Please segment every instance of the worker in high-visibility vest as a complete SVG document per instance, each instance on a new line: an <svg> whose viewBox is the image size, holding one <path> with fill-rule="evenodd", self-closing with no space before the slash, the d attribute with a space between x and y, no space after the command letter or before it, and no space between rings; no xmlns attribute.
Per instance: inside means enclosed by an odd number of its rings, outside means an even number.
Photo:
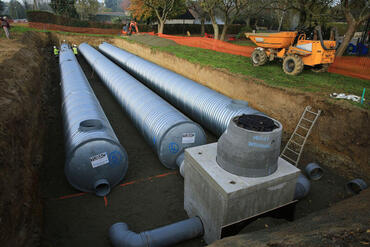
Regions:
<svg viewBox="0 0 370 247"><path fill-rule="evenodd" d="M76 56L78 54L78 50L76 45L74 43L72 50L73 48L73 52Z"/></svg>
<svg viewBox="0 0 370 247"><path fill-rule="evenodd" d="M59 51L57 47L55 45L53 48L54 56L57 57L58 57L59 53Z"/></svg>

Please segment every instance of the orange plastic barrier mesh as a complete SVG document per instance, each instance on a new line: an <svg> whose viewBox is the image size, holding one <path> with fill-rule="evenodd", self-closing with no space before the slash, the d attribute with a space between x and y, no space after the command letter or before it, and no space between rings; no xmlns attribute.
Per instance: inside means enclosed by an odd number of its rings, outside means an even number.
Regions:
<svg viewBox="0 0 370 247"><path fill-rule="evenodd" d="M237 45L222 41L209 38L201 37L185 37L168 35L162 34L158 34L158 36L175 41L177 43L182 45L201 48L213 50L217 51L236 55L240 55L250 57L255 47ZM366 57L337 57L334 62L329 68L329 72L334 73L340 74L353 77L370 80L370 58Z"/></svg>
<svg viewBox="0 0 370 247"><path fill-rule="evenodd" d="M58 25L54 24L44 23L40 23L30 22L28 25L33 28L44 30L64 31L65 32L85 33L92 34L107 34L118 35L122 32L121 31L120 29L109 29L95 28L91 28L75 27Z"/></svg>
<svg viewBox="0 0 370 247"><path fill-rule="evenodd" d="M254 49L254 47L246 46L241 46L222 41L209 38L201 37L188 37L174 36L162 34L158 34L159 37L161 37L172 40L179 44L188 46L201 48L208 49L216 51L221 52L237 55L247 56L250 57Z"/></svg>
<svg viewBox="0 0 370 247"><path fill-rule="evenodd" d="M370 58L368 57L351 57L346 56L342 57L339 57L335 58L335 62L329 67L329 72L334 73L340 74L348 76L353 77L370 80Z"/></svg>

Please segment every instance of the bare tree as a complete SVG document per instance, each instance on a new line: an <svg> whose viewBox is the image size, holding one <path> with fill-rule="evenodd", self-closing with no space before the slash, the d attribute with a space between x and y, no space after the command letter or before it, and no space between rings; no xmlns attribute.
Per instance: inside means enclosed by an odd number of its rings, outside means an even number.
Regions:
<svg viewBox="0 0 370 247"><path fill-rule="evenodd" d="M290 0L282 0L278 1L273 1L271 4L271 6L275 13L279 23L278 28L278 33L281 30L283 22L284 19L286 14L291 7Z"/></svg>
<svg viewBox="0 0 370 247"><path fill-rule="evenodd" d="M77 12L82 20L88 20L89 18L97 13L99 8L99 2L96 0L77 0L75 3L75 7Z"/></svg>
<svg viewBox="0 0 370 247"><path fill-rule="evenodd" d="M201 36L204 36L205 32L205 22L207 18L208 14L207 13L200 5L199 1L195 0L187 0L187 7L191 10L195 12L197 16L200 20L201 24Z"/></svg>
<svg viewBox="0 0 370 247"><path fill-rule="evenodd" d="M211 20L214 31L214 39L218 40L219 38L219 29L216 18L216 10L222 0L199 0L200 5L203 9L206 13L207 12Z"/></svg>
<svg viewBox="0 0 370 247"><path fill-rule="evenodd" d="M164 25L168 17L178 14L182 13L185 9L185 1L183 0L144 0L144 4L153 10L158 20L158 33L162 34L164 29Z"/></svg>
<svg viewBox="0 0 370 247"><path fill-rule="evenodd" d="M219 8L221 11L223 15L224 20L224 24L221 35L220 39L225 41L225 37L227 33L227 30L230 24L232 24L235 20L237 18L242 14L242 10L249 4L249 0L221 0L219 4Z"/></svg>
<svg viewBox="0 0 370 247"><path fill-rule="evenodd" d="M247 29L251 29L251 19L254 18L258 18L261 12L267 8L271 8L270 7L272 3L278 1L278 0L248 0L248 3L242 8L241 13L241 17L244 18L246 23Z"/></svg>
<svg viewBox="0 0 370 247"><path fill-rule="evenodd" d="M358 0L354 1L345 0L341 0L341 7L347 21L348 27L344 37L343 41L338 49L336 53L336 56L342 56L344 53L348 45L353 37L356 30L360 25L368 19L370 18L370 4L368 0L362 0L364 1ZM360 9L361 9L357 15L356 17L354 13L352 12L355 12L350 10L355 8Z"/></svg>

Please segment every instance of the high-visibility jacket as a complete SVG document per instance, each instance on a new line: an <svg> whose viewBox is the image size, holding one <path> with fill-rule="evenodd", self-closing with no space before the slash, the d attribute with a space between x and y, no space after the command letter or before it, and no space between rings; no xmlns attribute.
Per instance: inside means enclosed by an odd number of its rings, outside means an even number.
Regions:
<svg viewBox="0 0 370 247"><path fill-rule="evenodd" d="M78 54L78 50L77 47L73 47L73 52L76 56Z"/></svg>
<svg viewBox="0 0 370 247"><path fill-rule="evenodd" d="M54 48L54 55L58 55L59 54L59 50L56 48Z"/></svg>

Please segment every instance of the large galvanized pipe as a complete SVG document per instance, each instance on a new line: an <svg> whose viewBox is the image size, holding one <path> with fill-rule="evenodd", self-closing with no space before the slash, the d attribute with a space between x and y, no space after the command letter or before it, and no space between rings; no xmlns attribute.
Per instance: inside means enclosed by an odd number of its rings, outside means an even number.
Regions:
<svg viewBox="0 0 370 247"><path fill-rule="evenodd" d="M238 100L234 100L219 93L171 71L109 44L104 42L99 47L100 50L134 76L186 114L194 120L198 122L207 128L216 135L219 136L225 131L231 119L236 116L244 114L248 114L263 115L263 114L249 107L247 102Z"/></svg>
<svg viewBox="0 0 370 247"><path fill-rule="evenodd" d="M114 132L88 82L70 47L66 44L62 44L60 51L59 60L61 76L62 102L62 110L64 125L66 155L65 174L70 184L77 189L86 192L93 192L99 196L104 196L109 193L111 188L119 183L123 178L127 170L128 164L127 154L124 148L120 144Z"/></svg>
<svg viewBox="0 0 370 247"><path fill-rule="evenodd" d="M114 247L127 247L131 246L140 247L158 247L171 246L177 243L203 235L203 226L201 221L198 217L194 217L179 222L141 233L136 233L129 230L127 224L122 222L114 224L110 228L109 233L111 241Z"/></svg>
<svg viewBox="0 0 370 247"><path fill-rule="evenodd" d="M156 152L162 164L168 168L175 169L183 163L184 157L183 153L185 148L206 144L206 137L202 128L181 113L126 72L88 44L84 43L79 46L79 50L101 79L118 101L134 123L146 140Z"/></svg>

